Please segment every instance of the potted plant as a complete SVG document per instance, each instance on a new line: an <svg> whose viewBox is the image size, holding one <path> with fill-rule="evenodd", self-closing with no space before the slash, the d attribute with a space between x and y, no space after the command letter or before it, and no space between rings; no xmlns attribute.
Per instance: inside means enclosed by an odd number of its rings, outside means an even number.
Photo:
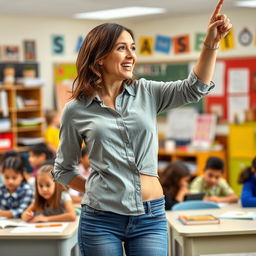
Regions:
<svg viewBox="0 0 256 256"><path fill-rule="evenodd" d="M24 64L23 71L23 77L26 78L32 78L36 77L36 71L33 65L29 64L25 65Z"/></svg>
<svg viewBox="0 0 256 256"><path fill-rule="evenodd" d="M6 85L13 85L15 81L15 68L13 64L6 64L3 70L3 77L4 75L3 83Z"/></svg>

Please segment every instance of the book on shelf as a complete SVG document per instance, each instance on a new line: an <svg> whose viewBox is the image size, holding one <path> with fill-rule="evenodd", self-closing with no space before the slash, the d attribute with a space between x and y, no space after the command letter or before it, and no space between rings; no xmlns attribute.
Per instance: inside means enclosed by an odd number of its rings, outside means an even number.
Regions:
<svg viewBox="0 0 256 256"><path fill-rule="evenodd" d="M246 211L228 211L218 216L218 218L223 219L232 219L249 220L255 220L256 218L256 212L254 211L244 212Z"/></svg>
<svg viewBox="0 0 256 256"><path fill-rule="evenodd" d="M43 117L37 117L33 118L17 118L17 122L19 126L34 126L38 125L44 121Z"/></svg>
<svg viewBox="0 0 256 256"><path fill-rule="evenodd" d="M212 215L208 214L210 215L182 215L178 217L178 218L182 224L187 225L195 225L212 224L219 224L220 222L220 220L216 217Z"/></svg>
<svg viewBox="0 0 256 256"><path fill-rule="evenodd" d="M42 137L26 138L28 137L18 137L17 140L18 143L22 145L27 146L33 145L45 142L44 138Z"/></svg>
<svg viewBox="0 0 256 256"><path fill-rule="evenodd" d="M16 80L17 83L25 86L26 87L36 87L41 86L46 82L42 79L40 78L36 78L30 77L32 78L27 77L29 78L17 78L17 82Z"/></svg>

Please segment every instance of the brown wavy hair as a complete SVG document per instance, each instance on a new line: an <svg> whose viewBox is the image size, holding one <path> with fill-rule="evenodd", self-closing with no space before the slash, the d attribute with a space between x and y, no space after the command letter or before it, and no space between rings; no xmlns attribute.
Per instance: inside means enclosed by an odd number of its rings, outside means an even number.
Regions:
<svg viewBox="0 0 256 256"><path fill-rule="evenodd" d="M249 166L242 170L239 176L238 181L239 184L244 184L248 179L249 181L250 176L256 172L256 156L255 156L252 161L251 166Z"/></svg>
<svg viewBox="0 0 256 256"><path fill-rule="evenodd" d="M163 170L163 172L159 174L160 178L160 182L162 186L165 195L169 195L174 198L175 198L177 194L180 189L180 187L179 183L182 178L186 176L190 176L190 172L188 167L181 161L176 161L171 163Z"/></svg>
<svg viewBox="0 0 256 256"><path fill-rule="evenodd" d="M133 32L129 29L121 25L113 23L104 23L94 28L89 32L85 38L78 54L77 61L76 60L77 74L78 74L74 81L72 88L72 94L71 99L76 99L80 100L81 96L92 97L97 90L102 88L103 82L99 61L107 56L112 50L118 38L123 31L127 31L131 36L134 41L134 36Z"/></svg>

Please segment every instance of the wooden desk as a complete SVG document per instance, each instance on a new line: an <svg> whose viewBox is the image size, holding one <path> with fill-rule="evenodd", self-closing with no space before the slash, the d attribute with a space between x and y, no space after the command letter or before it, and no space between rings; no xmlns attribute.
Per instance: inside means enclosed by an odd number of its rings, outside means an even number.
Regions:
<svg viewBox="0 0 256 256"><path fill-rule="evenodd" d="M218 151L207 151L187 150L183 149L185 150L178 149L173 152L169 152L164 149L160 148L158 152L158 157L161 161L161 159L166 159L170 161L182 160L183 161L194 161L196 164L198 169L196 175L201 175L203 174L206 162L209 157L217 157L221 158L224 162L225 164L225 168L223 176L226 178L228 177L227 172L226 155L225 151L222 150Z"/></svg>
<svg viewBox="0 0 256 256"><path fill-rule="evenodd" d="M212 214L217 216L227 211L232 210L256 211L256 208L252 208L242 209L237 206L233 206L220 209L197 210L177 211L167 211L167 218L170 229L171 251L171 256L198 256L204 254L213 254L236 253L243 253L256 252L256 220L234 220L221 219L221 224L203 225L198 225L190 226L181 224L178 220L178 215L199 214Z"/></svg>
<svg viewBox="0 0 256 256"><path fill-rule="evenodd" d="M15 234L11 233L12 228L0 229L0 255L3 256L71 256L78 256L79 252L77 244L77 234L78 220L75 222L71 222L65 229L62 233L31 233Z"/></svg>

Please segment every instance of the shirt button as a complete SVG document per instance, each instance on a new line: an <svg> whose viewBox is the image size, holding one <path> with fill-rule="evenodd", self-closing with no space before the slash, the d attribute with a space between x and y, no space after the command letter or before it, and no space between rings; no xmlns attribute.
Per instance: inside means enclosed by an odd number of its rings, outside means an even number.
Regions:
<svg viewBox="0 0 256 256"><path fill-rule="evenodd" d="M140 186L137 186L136 189L139 193L140 190Z"/></svg>

